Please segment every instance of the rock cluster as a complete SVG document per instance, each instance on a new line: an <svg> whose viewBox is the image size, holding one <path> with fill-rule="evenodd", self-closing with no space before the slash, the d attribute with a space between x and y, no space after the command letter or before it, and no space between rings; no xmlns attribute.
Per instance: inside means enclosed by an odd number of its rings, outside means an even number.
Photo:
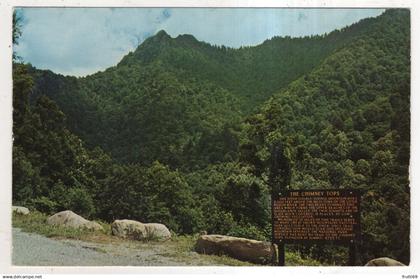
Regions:
<svg viewBox="0 0 420 279"><path fill-rule="evenodd" d="M221 235L208 235L204 232L200 234L196 243L195 250L199 253L205 254L226 255L237 259L260 264L265 264L273 262L276 256L276 247L269 242L257 241L257 240ZM139 240L167 240L171 238L171 233L165 225L158 223L143 223L138 221L125 219L121 220L115 220L111 225L111 230L113 235L126 239ZM56 213L47 219L47 224L64 226L78 229L83 228L93 230L103 230L103 228L99 223L92 221L86 219L69 210ZM405 266L404 264L396 260L386 257L382 257L368 261L365 266ZM26 215L30 213L28 208L20 206L12 206L12 212L19 214Z"/></svg>

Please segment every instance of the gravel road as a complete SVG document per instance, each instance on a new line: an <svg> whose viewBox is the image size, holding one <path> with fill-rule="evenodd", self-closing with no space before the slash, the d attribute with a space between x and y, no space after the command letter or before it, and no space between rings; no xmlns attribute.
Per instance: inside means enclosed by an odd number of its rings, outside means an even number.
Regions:
<svg viewBox="0 0 420 279"><path fill-rule="evenodd" d="M61 266L164 266L195 265L216 265L218 264L192 251L184 252L181 254L168 250L165 244L151 244L143 243L135 244L126 242L115 244L106 244L86 242L75 240L60 240L52 239L36 234L23 232L18 228L13 228L13 248L12 261L14 265Z"/></svg>

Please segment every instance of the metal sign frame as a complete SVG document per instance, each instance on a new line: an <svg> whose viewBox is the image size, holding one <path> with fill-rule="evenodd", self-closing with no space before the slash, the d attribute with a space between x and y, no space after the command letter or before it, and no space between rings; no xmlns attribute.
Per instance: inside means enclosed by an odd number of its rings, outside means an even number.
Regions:
<svg viewBox="0 0 420 279"><path fill-rule="evenodd" d="M361 212L360 208L361 202L361 195L360 191L353 189L312 189L310 190L293 190L283 191L277 194L272 194L271 200L272 222L272 243L277 244L278 248L278 260L276 264L280 266L284 266L285 262L285 244L301 244L305 245L316 244L333 244L337 245L348 246L349 250L349 255L348 266L355 266L356 246L360 240L361 234L361 223L360 225ZM330 192L332 191L336 191L340 192L340 197L357 197L357 211L353 218L356 223L353 227L353 230L355 234L354 238L346 240L338 240L316 239L318 240L310 239L305 240L299 239L275 239L274 231L275 215L274 210L274 206L275 200L281 197L289 197L291 192L299 192L297 193L308 192ZM301 197L300 193L299 195L298 197Z"/></svg>

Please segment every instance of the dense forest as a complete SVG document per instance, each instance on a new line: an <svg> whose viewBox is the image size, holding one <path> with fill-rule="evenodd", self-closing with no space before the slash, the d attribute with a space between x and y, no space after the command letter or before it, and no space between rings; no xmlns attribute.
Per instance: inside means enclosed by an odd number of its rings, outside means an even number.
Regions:
<svg viewBox="0 0 420 279"><path fill-rule="evenodd" d="M13 67L13 202L48 213L70 209L84 216L109 221L119 218L165 223L176 234L191 234L200 231L269 240L271 233L270 197L273 174L270 163L273 146L281 147L281 169L274 171L276 184L289 189L359 189L362 194L362 238L358 246L358 263L363 263L374 257L388 256L408 264L410 257L410 195L408 171L410 155L410 15L408 10L392 9L375 18L370 18L329 34L300 38L274 37L257 46L236 49L199 42L192 35L181 35L173 39L163 31L145 40L135 51L128 54L115 67L81 78L59 75L15 60ZM345 260L339 247L290 247L327 263L342 264ZM19 43L19 21L15 19L14 44Z"/></svg>

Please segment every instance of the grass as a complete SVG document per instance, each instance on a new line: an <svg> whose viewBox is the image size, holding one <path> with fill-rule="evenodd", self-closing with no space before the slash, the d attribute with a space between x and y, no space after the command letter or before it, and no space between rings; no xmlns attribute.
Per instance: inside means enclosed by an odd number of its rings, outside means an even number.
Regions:
<svg viewBox="0 0 420 279"><path fill-rule="evenodd" d="M321 266L322 264L318 261L314 259L309 258L305 258L300 255L300 253L296 252L286 252L285 259L286 265L289 266Z"/></svg>
<svg viewBox="0 0 420 279"><path fill-rule="evenodd" d="M194 265L217 265L240 266L255 266L255 264L238 260L224 255L204 255L195 253L193 249L199 235L181 235L183 236L174 235L170 240L162 242L150 240L142 241L137 241L122 239L112 235L110 224L104 222L98 221L103 227L104 231L94 231L86 229L77 229L61 226L49 225L46 221L48 216L39 212L34 211L27 215L22 215L13 213L12 222L13 227L21 228L25 232L35 233L56 239L71 239L102 244L113 244L117 245L122 244L131 248L139 250L145 250L143 249L153 250L156 256L161 256L169 258L181 264ZM291 266L317 266L322 265L318 261L311 259L305 259L298 252L286 252L286 265ZM99 247L99 252L107 253L105 249Z"/></svg>

